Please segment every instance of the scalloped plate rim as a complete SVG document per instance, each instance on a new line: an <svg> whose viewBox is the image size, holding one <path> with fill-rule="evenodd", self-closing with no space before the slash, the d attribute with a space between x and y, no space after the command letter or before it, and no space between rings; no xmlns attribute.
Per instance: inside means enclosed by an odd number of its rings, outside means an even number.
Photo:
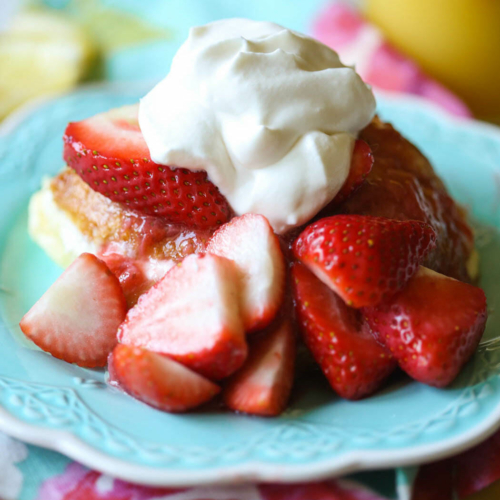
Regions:
<svg viewBox="0 0 500 500"><path fill-rule="evenodd" d="M215 469L182 471L150 466L137 465L108 455L92 447L70 432L30 424L13 415L0 406L0 431L25 442L54 450L93 469L117 478L151 486L192 486L206 484L222 484L266 481L290 483L322 479L363 470L407 466L441 459L458 453L479 443L500 428L500 399L488 417L461 435L429 444L405 447L390 451L378 450L362 450L348 451L339 456L310 464L278 465L255 461L233 466L222 466ZM492 135L500 141L500 130L496 126L474 120L456 117L426 100L417 96L385 91L375 91L387 101L415 103L457 128L474 129L483 134ZM70 94L75 90L36 99L26 104L8 117L0 126L0 137L10 133L38 108L65 95ZM144 81L136 84L106 83L91 84L79 87L76 91L95 90L102 88L133 91L134 87L144 88Z"/></svg>
<svg viewBox="0 0 500 500"><path fill-rule="evenodd" d="M347 452L338 457L312 464L282 465L273 465L263 462L254 461L235 466L226 466L211 470L181 471L133 464L117 458L111 457L87 444L70 432L40 427L24 422L0 406L0 430L13 437L28 443L57 451L90 468L123 480L151 486L170 486L174 487L255 482L267 482L294 483L324 479L365 470L372 470L415 465L438 460L457 454L479 443L494 433L500 426L500 401L490 416L480 424L460 436L432 444L407 447L391 451L379 451L360 450Z"/></svg>

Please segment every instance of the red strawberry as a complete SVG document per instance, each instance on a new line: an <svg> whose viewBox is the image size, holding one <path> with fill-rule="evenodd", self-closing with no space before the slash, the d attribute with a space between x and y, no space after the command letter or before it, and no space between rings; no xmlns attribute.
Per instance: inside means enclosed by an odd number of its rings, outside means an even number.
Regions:
<svg viewBox="0 0 500 500"><path fill-rule="evenodd" d="M290 322L286 320L281 322L270 331L263 332L251 345L249 357L243 367L231 377L223 393L224 400L227 406L233 410L261 416L276 416L283 412L288 401L293 383L295 358L295 337Z"/></svg>
<svg viewBox="0 0 500 500"><path fill-rule="evenodd" d="M376 391L395 368L396 363L388 351L375 340L362 320L361 314L357 310L349 308L331 289L326 286L303 265L295 262L292 267L292 284L297 314L304 340L334 390L342 397L348 399L359 399L367 396Z"/></svg>
<svg viewBox="0 0 500 500"><path fill-rule="evenodd" d="M162 216L170 222L199 227L213 227L225 223L229 218L230 209L228 204L215 185L208 180L206 172L195 172L185 169L177 169L157 164L151 161L148 148L140 130L137 117L138 107L134 105L115 109L78 122L71 123L67 126L64 137L64 159L94 190L117 202L122 203L143 213Z"/></svg>
<svg viewBox="0 0 500 500"><path fill-rule="evenodd" d="M438 387L443 387L450 384L475 351L484 330L487 317L486 300L484 292L479 288L439 274L421 266L417 273L398 294L375 307L364 309L363 312L372 330L377 336L391 351L402 369L415 379L421 382Z"/></svg>
<svg viewBox="0 0 500 500"><path fill-rule="evenodd" d="M139 346L155 352L166 354L192 369L212 379L221 379L231 374L243 364L247 354L247 348L240 311L240 298L241 286L239 274L233 262L225 258L208 254L188 256L179 266L172 268L163 279L148 292L140 298L136 306L129 311L125 321L120 328L118 338L122 343Z"/></svg>
<svg viewBox="0 0 500 500"><path fill-rule="evenodd" d="M343 186L330 205L336 206L341 204L355 192L364 181L366 177L370 172L373 166L374 158L370 146L362 140L356 140L352 155L350 171L348 176Z"/></svg>
<svg viewBox="0 0 500 500"><path fill-rule="evenodd" d="M279 241L266 218L262 215L246 214L233 219L218 230L208 243L207 252L230 259L235 262L243 278L242 312L246 331L253 331L261 329L268 325L275 316L283 300L285 285L285 264Z"/></svg>
<svg viewBox="0 0 500 500"><path fill-rule="evenodd" d="M435 233L427 224L415 221L398 221L376 217L352 215L337 215L320 220L310 225L303 231L295 242L293 248L295 256L301 261L344 300L347 305L357 308L374 305L401 289L407 281L415 272L428 251L435 246Z"/></svg>
<svg viewBox="0 0 500 500"><path fill-rule="evenodd" d="M24 334L43 350L62 360L85 367L98 367L105 366L107 357L116 343L116 334L120 323L124 320L127 308L126 301L118 280L103 262L92 254L84 253L73 262L22 319L19 325Z"/></svg>
<svg viewBox="0 0 500 500"><path fill-rule="evenodd" d="M118 253L112 252L100 255L100 258L104 261L119 280L121 286L127 300L127 304L129 308L133 307L137 302L140 296L145 293L168 272L171 268L175 266L175 262L169 259L159 260L152 259L148 260L135 260Z"/></svg>
<svg viewBox="0 0 500 500"><path fill-rule="evenodd" d="M138 347L118 344L111 355L109 360L110 372L118 383L127 393L149 405L168 412L183 412L201 405L214 397L221 390L216 384L169 358Z"/></svg>
<svg viewBox="0 0 500 500"><path fill-rule="evenodd" d="M119 281L127 301L127 304L129 308L136 304L139 297L152 286L141 268L136 261L118 253L109 253L99 256L107 265L113 274L117 277Z"/></svg>
<svg viewBox="0 0 500 500"><path fill-rule="evenodd" d="M466 213L453 202L442 182L436 174L428 160L416 147L403 137L390 125L375 118L367 127L360 132L360 138L368 143L372 149L374 157L374 166L364 182L341 206L336 207L337 213L344 213L375 216L401 220L417 220L428 223L436 232L436 248L427 254L423 265L443 274L465 281L475 277L469 275L466 265L474 248L474 238L466 219ZM323 212L323 216L333 214Z"/></svg>

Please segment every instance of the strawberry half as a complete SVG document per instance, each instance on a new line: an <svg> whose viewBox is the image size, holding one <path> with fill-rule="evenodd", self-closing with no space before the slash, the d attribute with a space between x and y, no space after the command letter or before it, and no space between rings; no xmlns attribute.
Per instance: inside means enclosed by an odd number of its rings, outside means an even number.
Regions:
<svg viewBox="0 0 500 500"><path fill-rule="evenodd" d="M92 254L84 253L73 262L21 320L20 325L21 329L26 336L42 349L57 358L89 368L105 366L108 355L116 344L116 334L120 323L124 320L127 308L126 300L118 280L105 264Z"/></svg>
<svg viewBox="0 0 500 500"><path fill-rule="evenodd" d="M118 344L115 348L109 359L110 372L114 381L129 394L149 405L164 411L173 412L183 412L201 405L214 397L221 390L217 385L173 360L161 355L137 347Z"/></svg>
<svg viewBox="0 0 500 500"><path fill-rule="evenodd" d="M67 126L64 137L64 159L92 189L104 195L113 201L121 203L142 213L161 216L173 223L178 223L198 227L214 227L225 223L229 218L230 212L229 205L216 186L208 180L206 172L172 168L154 163L150 158L150 154L138 124L138 104L115 109L78 122L71 123Z"/></svg>
<svg viewBox="0 0 500 500"><path fill-rule="evenodd" d="M101 259L105 262L113 274L117 277L119 281L127 301L128 309L136 304L140 296L154 284L149 282L143 271L136 261L121 254L117 253L106 253L108 254L100 255Z"/></svg>
<svg viewBox="0 0 500 500"><path fill-rule="evenodd" d="M309 268L319 278L341 297L349 306L357 308L375 305L385 297L392 295L402 288L408 280L416 271L429 250L435 246L435 233L429 225L415 221L398 221L376 217L353 215L337 215L317 221L306 228L299 236L293 246L294 255Z"/></svg>
<svg viewBox="0 0 500 500"><path fill-rule="evenodd" d="M361 185L371 171L374 163L374 157L370 147L365 141L357 139L355 143L352 155L351 164L349 174L344 184L331 203L326 209L327 210L332 206L338 206L351 196Z"/></svg>
<svg viewBox="0 0 500 500"><path fill-rule="evenodd" d="M207 252L233 260L241 273L243 281L242 302L242 311L246 332L255 331L263 328L271 322L282 304L285 286L285 264L279 241L266 218L262 215L246 214L232 220L216 231L207 246Z"/></svg>
<svg viewBox="0 0 500 500"><path fill-rule="evenodd" d="M293 384L295 359L295 337L290 322L286 319L276 326L273 330L264 332L251 344L249 357L241 369L231 377L223 392L223 397L226 405L232 410L262 416L276 416L283 412L287 404Z"/></svg>
<svg viewBox="0 0 500 500"><path fill-rule="evenodd" d="M166 259L158 260L152 259L136 260L116 252L107 252L99 256L107 265L119 281L127 301L128 308L133 307L137 302L140 296L144 294L166 274L176 263L172 260Z"/></svg>
<svg viewBox="0 0 500 500"><path fill-rule="evenodd" d="M207 255L192 255L184 259L180 265L173 268L148 292L141 296L137 304L129 312L118 333L119 341L125 344L140 346L152 351L168 355L183 364L211 379L218 380L231 374L243 364L247 354L247 348L240 311L240 300L241 286L239 273L233 262L222 257Z"/></svg>
<svg viewBox="0 0 500 500"><path fill-rule="evenodd" d="M294 263L292 267L292 286L298 320L300 324L304 340L332 387L341 397L354 400L368 396L377 390L396 367L396 362L387 350L377 342L363 322L360 312L350 308L329 288L324 284L302 264Z"/></svg>
<svg viewBox="0 0 500 500"><path fill-rule="evenodd" d="M416 380L437 387L443 387L451 383L476 349L484 330L487 317L486 298L484 292L479 288L453 279L421 267L417 273L397 295L373 308L364 309L363 313L372 330L377 336L391 351L402 369Z"/></svg>

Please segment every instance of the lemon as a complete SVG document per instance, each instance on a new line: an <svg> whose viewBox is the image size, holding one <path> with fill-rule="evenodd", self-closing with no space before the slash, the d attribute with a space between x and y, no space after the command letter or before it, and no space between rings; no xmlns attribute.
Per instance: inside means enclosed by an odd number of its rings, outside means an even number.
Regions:
<svg viewBox="0 0 500 500"><path fill-rule="evenodd" d="M14 18L8 30L0 34L0 119L4 117L17 106L32 98L46 94L64 91L74 86L85 73L93 54L92 46L78 25L64 17L57 14L42 12L25 12Z"/></svg>
<svg viewBox="0 0 500 500"><path fill-rule="evenodd" d="M464 99L479 117L500 121L500 2L496 0L366 0L366 13L370 20L382 28L383 32L391 42L418 62L426 72L446 85Z"/></svg>

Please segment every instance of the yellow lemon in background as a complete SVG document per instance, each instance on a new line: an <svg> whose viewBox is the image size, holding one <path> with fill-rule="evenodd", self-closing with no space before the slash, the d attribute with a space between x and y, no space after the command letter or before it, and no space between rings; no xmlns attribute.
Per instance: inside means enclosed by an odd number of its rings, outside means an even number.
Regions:
<svg viewBox="0 0 500 500"><path fill-rule="evenodd" d="M78 25L64 17L57 14L41 12L25 12L15 17L7 30L0 34L0 120L16 107L29 99L43 95L67 90L76 84L86 72L89 62L93 55L92 46Z"/></svg>
<svg viewBox="0 0 500 500"><path fill-rule="evenodd" d="M366 0L366 13L369 19L379 26L391 42L401 50L416 60L427 73L443 83L465 100L478 117L500 122L500 0Z"/></svg>

